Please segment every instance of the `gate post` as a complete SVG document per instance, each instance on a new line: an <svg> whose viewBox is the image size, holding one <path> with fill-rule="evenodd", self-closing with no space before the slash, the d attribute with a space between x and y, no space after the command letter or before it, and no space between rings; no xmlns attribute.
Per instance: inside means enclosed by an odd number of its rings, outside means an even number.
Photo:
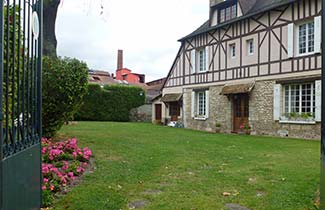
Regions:
<svg viewBox="0 0 325 210"><path fill-rule="evenodd" d="M3 60L4 56L4 10L4 2L1 0L0 5L0 210L3 210L3 161L3 130L2 126L3 116L3 84L3 72L4 64Z"/></svg>
<svg viewBox="0 0 325 210"><path fill-rule="evenodd" d="M40 26L39 33L38 55L41 57L38 61L37 68L38 66L37 79L37 116L38 122L37 124L40 141L40 159L41 157L40 164L40 174L41 172L40 179L40 188L42 185L42 155L41 151L42 143L41 138L42 140L42 64L43 44L43 0L39 0L38 8L39 14L39 22ZM40 204L42 207L42 189L40 189Z"/></svg>

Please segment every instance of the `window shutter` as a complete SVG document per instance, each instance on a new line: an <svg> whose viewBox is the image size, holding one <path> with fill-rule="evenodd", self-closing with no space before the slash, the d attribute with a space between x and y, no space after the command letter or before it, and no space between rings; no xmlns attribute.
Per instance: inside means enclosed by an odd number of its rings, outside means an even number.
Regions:
<svg viewBox="0 0 325 210"><path fill-rule="evenodd" d="M281 115L280 111L281 95L281 84L275 84L274 87L274 109L273 114L275 122L276 121L280 120L280 113Z"/></svg>
<svg viewBox="0 0 325 210"><path fill-rule="evenodd" d="M322 87L321 80L317 80L315 83L315 99L316 97L315 106L315 121L320 122L321 120L321 93Z"/></svg>
<svg viewBox="0 0 325 210"><path fill-rule="evenodd" d="M206 71L209 71L209 63L210 65L209 58L209 47L205 47L206 62Z"/></svg>
<svg viewBox="0 0 325 210"><path fill-rule="evenodd" d="M208 118L209 118L209 90L207 90L205 91L206 103L206 113L205 117Z"/></svg>
<svg viewBox="0 0 325 210"><path fill-rule="evenodd" d="M314 43L314 52L316 53L320 53L321 51L321 16L318 16L314 18L314 40L315 38Z"/></svg>
<svg viewBox="0 0 325 210"><path fill-rule="evenodd" d="M196 92L192 91L191 102L191 117L194 118L195 116L195 93Z"/></svg>
<svg viewBox="0 0 325 210"><path fill-rule="evenodd" d="M287 38L288 44L288 50L287 48L288 53L288 57L291 58L292 58L294 53L293 54L294 50L293 48L294 44L294 24L292 23L290 24L288 24L288 40Z"/></svg>
<svg viewBox="0 0 325 210"><path fill-rule="evenodd" d="M191 56L192 68L192 72L193 74L196 73L196 51L194 48L191 52Z"/></svg>

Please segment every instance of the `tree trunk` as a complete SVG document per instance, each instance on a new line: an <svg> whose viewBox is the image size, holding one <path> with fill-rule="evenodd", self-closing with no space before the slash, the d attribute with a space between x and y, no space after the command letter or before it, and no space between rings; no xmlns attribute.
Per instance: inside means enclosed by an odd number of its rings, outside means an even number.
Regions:
<svg viewBox="0 0 325 210"><path fill-rule="evenodd" d="M60 3L61 0L46 0L44 1L43 12L43 53L44 56L57 57L57 41L55 31L55 26L57 15L58 7Z"/></svg>

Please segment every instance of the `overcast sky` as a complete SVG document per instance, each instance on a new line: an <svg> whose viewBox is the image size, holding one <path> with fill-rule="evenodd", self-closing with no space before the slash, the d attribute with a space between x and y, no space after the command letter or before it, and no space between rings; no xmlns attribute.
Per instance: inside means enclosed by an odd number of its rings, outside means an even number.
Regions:
<svg viewBox="0 0 325 210"><path fill-rule="evenodd" d="M190 33L206 21L208 18L209 0L96 0L64 0L59 8L57 23L56 28L58 43L58 54L61 56L75 57L86 62L91 69L104 70L114 74L116 69L117 49L124 49L124 67L131 69L133 72L146 74L146 81L150 81L156 79L166 76L172 64L180 45L177 40ZM104 5L104 9L101 11L101 1Z"/></svg>

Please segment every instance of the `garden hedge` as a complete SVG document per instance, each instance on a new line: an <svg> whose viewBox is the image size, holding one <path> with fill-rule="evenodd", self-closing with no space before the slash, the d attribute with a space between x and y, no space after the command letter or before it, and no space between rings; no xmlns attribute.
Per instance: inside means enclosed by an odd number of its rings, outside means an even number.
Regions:
<svg viewBox="0 0 325 210"><path fill-rule="evenodd" d="M102 88L96 84L88 84L88 92L84 99L84 103L76 114L75 116L75 120L86 121L111 121L124 122L129 121L129 114L131 109L141 106L145 103L145 93L143 89L138 87L130 86L123 86L117 85L105 86Z"/></svg>

